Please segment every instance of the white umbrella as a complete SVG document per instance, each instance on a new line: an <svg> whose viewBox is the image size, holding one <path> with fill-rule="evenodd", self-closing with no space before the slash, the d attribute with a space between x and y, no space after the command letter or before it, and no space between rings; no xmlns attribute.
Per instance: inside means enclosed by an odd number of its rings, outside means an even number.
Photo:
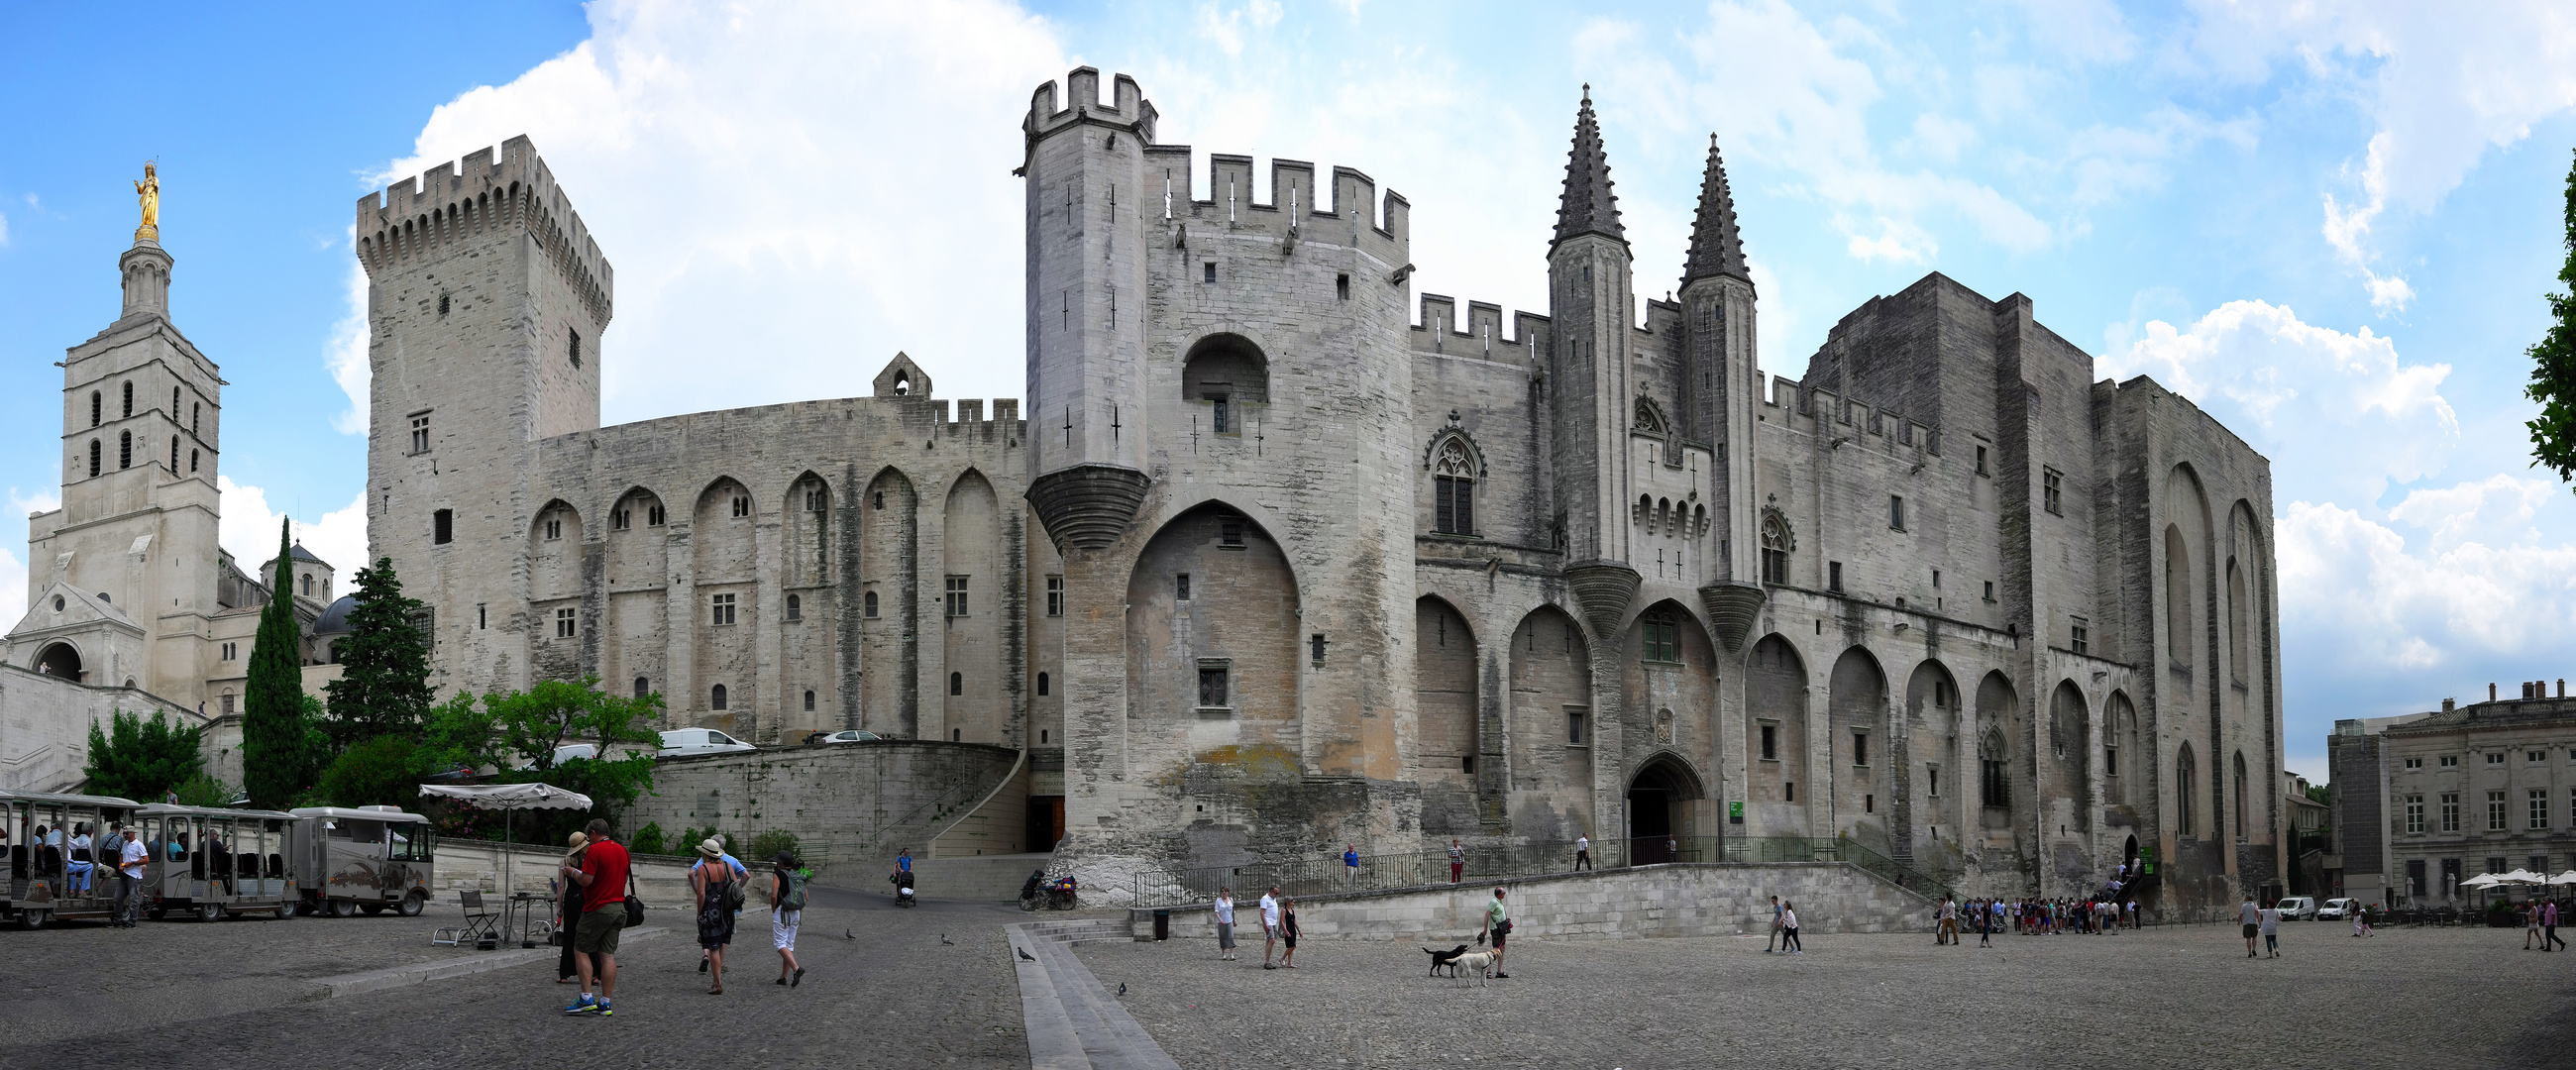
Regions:
<svg viewBox="0 0 2576 1070"><path fill-rule="evenodd" d="M2497 882L2503 884L2530 885L2545 884L2549 880L2545 876L2523 869L2516 869L2497 876Z"/></svg>
<svg viewBox="0 0 2576 1070"><path fill-rule="evenodd" d="M2460 881L2458 886L2464 888L2488 888L2504 882L2499 875L2491 873L2483 873Z"/></svg>
<svg viewBox="0 0 2576 1070"><path fill-rule="evenodd" d="M501 870L505 880L504 901L511 895L511 868L509 864L507 846L510 815L521 809L568 809L589 810L593 804L589 796L547 784L531 783L477 785L420 785L422 796L451 798L466 806L489 810L502 810L505 814L505 838L503 848L499 853Z"/></svg>
<svg viewBox="0 0 2576 1070"><path fill-rule="evenodd" d="M2576 869L2573 869L2550 878L2547 883L2551 885L2576 885Z"/></svg>

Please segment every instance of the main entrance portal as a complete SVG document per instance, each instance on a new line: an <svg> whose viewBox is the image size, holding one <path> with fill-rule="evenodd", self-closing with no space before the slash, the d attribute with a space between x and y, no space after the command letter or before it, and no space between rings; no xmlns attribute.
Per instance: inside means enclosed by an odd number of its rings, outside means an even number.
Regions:
<svg viewBox="0 0 2576 1070"><path fill-rule="evenodd" d="M1690 838L1690 802L1701 796L1695 777L1668 757L1659 757L1642 768L1632 780L1627 791L1627 862L1633 866L1687 860L1694 853L1685 842Z"/></svg>

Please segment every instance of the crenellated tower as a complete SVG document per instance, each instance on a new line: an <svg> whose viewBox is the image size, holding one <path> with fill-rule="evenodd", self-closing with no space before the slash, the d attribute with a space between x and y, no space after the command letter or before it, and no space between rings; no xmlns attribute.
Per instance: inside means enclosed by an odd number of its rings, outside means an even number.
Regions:
<svg viewBox="0 0 2576 1070"><path fill-rule="evenodd" d="M1068 74L1061 108L1054 81L1038 87L1024 123L1027 239L1026 273L1027 394L1035 482L1029 494L1050 532L1070 549L1102 549L1124 529L1143 499L1149 426L1145 405L1146 268L1144 251L1147 220L1161 216L1162 190L1147 190L1144 150L1153 141L1156 112L1132 77L1116 76L1111 106L1100 105L1097 69L1084 66Z"/></svg>
<svg viewBox="0 0 2576 1070"><path fill-rule="evenodd" d="M1764 597L1758 572L1760 518L1754 440L1762 380L1756 357L1755 296L1720 149L1713 133L1679 295L1687 321L1689 414L1692 436L1715 446L1718 456L1713 478L1721 519L1716 568L1700 592L1703 606L1730 653L1739 651Z"/></svg>
<svg viewBox="0 0 2576 1070"><path fill-rule="evenodd" d="M442 665L461 667L467 678L432 681L440 690L520 688L530 683L525 574L472 567L452 554L456 546L522 540L545 501L531 500L530 461L541 439L599 428L602 336L613 314L613 271L530 140L522 135L461 159L357 200L356 253L368 277L370 334L369 557L399 560L407 593L430 604Z"/></svg>

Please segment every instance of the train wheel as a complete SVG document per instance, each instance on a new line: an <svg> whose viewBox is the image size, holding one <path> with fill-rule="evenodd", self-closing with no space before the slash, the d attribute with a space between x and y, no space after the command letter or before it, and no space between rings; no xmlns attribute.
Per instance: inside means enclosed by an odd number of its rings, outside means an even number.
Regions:
<svg viewBox="0 0 2576 1070"><path fill-rule="evenodd" d="M404 917L417 917L423 913L427 899L426 894L415 891L405 897L395 909Z"/></svg>
<svg viewBox="0 0 2576 1070"><path fill-rule="evenodd" d="M328 900L326 909L328 916L335 918L347 918L356 915L356 904L352 900Z"/></svg>
<svg viewBox="0 0 2576 1070"><path fill-rule="evenodd" d="M291 902L281 904L275 908L274 915L275 920L289 920L296 916L297 907Z"/></svg>
<svg viewBox="0 0 2576 1070"><path fill-rule="evenodd" d="M206 903L198 905L197 910L198 920L205 922L213 922L222 920L225 915L224 908L218 903Z"/></svg>
<svg viewBox="0 0 2576 1070"><path fill-rule="evenodd" d="M48 920L48 912L41 910L22 910L17 914L17 919L21 928L30 931L42 929Z"/></svg>

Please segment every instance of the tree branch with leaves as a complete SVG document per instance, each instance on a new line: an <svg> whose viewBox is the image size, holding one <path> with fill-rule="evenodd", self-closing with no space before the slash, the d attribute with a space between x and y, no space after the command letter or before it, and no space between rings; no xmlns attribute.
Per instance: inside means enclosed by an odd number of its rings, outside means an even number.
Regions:
<svg viewBox="0 0 2576 1070"><path fill-rule="evenodd" d="M2541 341L2526 350L2535 367L2525 395L2542 406L2540 417L2526 424L2533 438L2535 465L2552 469L2565 483L2576 479L2576 166L2571 166L2565 189L2562 224L2568 257L2557 277L2567 290L2546 295L2553 321Z"/></svg>

